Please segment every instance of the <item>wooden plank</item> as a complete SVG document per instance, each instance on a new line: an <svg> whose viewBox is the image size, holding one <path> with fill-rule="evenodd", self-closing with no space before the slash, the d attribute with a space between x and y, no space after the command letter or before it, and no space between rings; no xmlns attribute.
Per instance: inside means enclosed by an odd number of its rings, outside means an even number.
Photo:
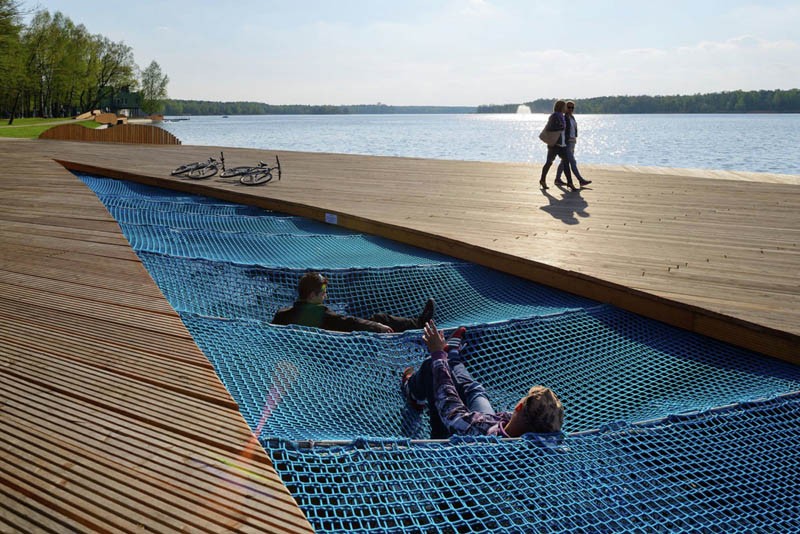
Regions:
<svg viewBox="0 0 800 534"><path fill-rule="evenodd" d="M0 529L52 532L228 531L251 532L310 532L312 528L270 465L267 455L254 438L232 398L127 243L116 224L94 194L71 173L52 162L50 155L35 152L16 153L0 140L4 169L0 170L0 369L0 498Z"/></svg>
<svg viewBox="0 0 800 534"><path fill-rule="evenodd" d="M0 297L0 316L9 323L17 322L30 325L31 330L48 330L74 336L77 334L88 343L101 342L141 357L160 358L168 361L191 374L191 370L185 366L194 366L211 370L211 364L197 348L190 335L175 336L166 331L155 334L153 330L138 328L120 328L118 324L110 323L101 318L93 318L63 310L57 310L33 305L19 306L16 302ZM158 343L153 343L154 335L158 335Z"/></svg>
<svg viewBox="0 0 800 534"><path fill-rule="evenodd" d="M14 273L6 271L0 274L0 279L3 283L53 294L90 300L97 302L108 303L150 312L174 316L177 314L161 295L141 295L131 292L118 290L114 288L106 288L83 284L79 284L21 273Z"/></svg>
<svg viewBox="0 0 800 534"><path fill-rule="evenodd" d="M0 228L5 236L20 234L32 238L47 237L55 239L87 241L94 244L106 244L125 247L129 245L128 241L120 233L118 229L110 229L113 231L92 231L85 227L81 228L73 225L67 227L48 224L33 224L26 222L14 222L5 220Z"/></svg>
<svg viewBox="0 0 800 534"><path fill-rule="evenodd" d="M277 479L269 476L271 468L258 453L251 440L242 441L234 454L207 447L194 441L176 439L175 435L163 429L144 425L139 421L83 403L79 400L65 398L54 392L21 382L10 382L9 387L18 387L24 394L9 404L10 410L21 420L26 421L37 415L41 417L39 426L48 431L56 429L54 441L61 439L93 452L93 457L108 458L109 462L137 473L147 482L141 485L164 488L177 494L189 492L189 497L207 501L208 505L236 509L231 503L241 499L244 489L248 497L242 504L246 515L274 517L303 517L292 504L291 496ZM264 511L260 506L271 499L277 499L274 510ZM58 414L76 422L74 426L64 427L63 420ZM264 490L274 491L275 495L267 494Z"/></svg>
<svg viewBox="0 0 800 534"><path fill-rule="evenodd" d="M19 304L34 305L55 310L66 309L78 314L97 319L104 319L108 322L123 327L138 328L151 331L159 334L166 334L188 338L189 334L174 314L166 315L120 305L118 302L106 301L96 301L51 293L0 282L0 293L7 299L12 300Z"/></svg>
<svg viewBox="0 0 800 534"><path fill-rule="evenodd" d="M77 532L81 530L81 525L65 515L58 513L50 507L42 507L32 499L29 493L20 491L10 486L10 480L0 477L0 501L2 505L0 509L0 532L39 532L46 533Z"/></svg>
<svg viewBox="0 0 800 534"><path fill-rule="evenodd" d="M110 497L105 506L130 529L137 524L150 523L159 518L168 525L190 525L196 530L217 531L221 528L250 523L267 530L276 517L287 521L302 522L302 517L279 509L263 518L258 505L272 499L285 503L290 511L293 507L291 497L277 481L267 495L259 493L255 487L248 487L252 481L251 476L268 468L251 463L246 458L211 449L193 447L186 449L179 444L167 442L156 430L128 421L121 427L112 415L79 404L73 411L78 418L93 413L92 419L78 419L78 426L64 428L56 416L37 420L40 402L58 407L65 401L52 398L48 392L24 388L26 397L12 403L11 412L0 446L16 455L24 470L10 473L11 483L20 486L27 482L34 483L33 495L45 502L68 500L78 509L87 509L83 497L97 491ZM50 477L58 480L58 488L49 487L46 482ZM238 502L244 505L240 512L232 505ZM94 498L89 501L93 507L98 499Z"/></svg>
<svg viewBox="0 0 800 534"><path fill-rule="evenodd" d="M136 256L132 252L129 246L121 241L115 244L102 243L87 239L65 238L46 235L39 235L3 229L0 235L0 244L4 247L10 245L29 246L58 251L70 251L112 258L125 259L135 261Z"/></svg>
<svg viewBox="0 0 800 534"><path fill-rule="evenodd" d="M14 338L31 331L36 331L36 346L47 350L48 354L62 358L81 367L101 370L131 381L139 382L236 410L238 406L229 397L224 386L218 380L211 365L207 362L187 362L185 358L165 353L157 347L150 349L151 343L144 342L137 347L122 347L118 343L93 336L91 332L75 329L66 332L60 328L50 328L46 321L29 320L25 317L19 318L0 313L0 317L4 318L4 325L0 329L0 339L11 339L9 346L15 346ZM80 337L75 336L76 331L80 333ZM190 365L175 366L186 363Z"/></svg>
<svg viewBox="0 0 800 534"><path fill-rule="evenodd" d="M135 280L140 274L141 265L133 262L125 262L118 266L119 271L112 276L104 277L96 275L103 270L104 261L87 262L80 262L72 261L62 255L47 258L48 263L26 261L22 262L8 261L0 265L0 280L9 280L19 277L26 277L33 281L54 287L65 286L61 293L69 292L69 286L115 292L125 297L130 296L146 300L158 308L163 308L165 313L169 310L163 302L157 305L151 301L163 297L159 290L154 291L152 285L146 280ZM124 275L129 272L128 278Z"/></svg>
<svg viewBox="0 0 800 534"><path fill-rule="evenodd" d="M178 523L187 529L203 531L231 530L240 525L239 519L226 514L227 510L206 507L204 502L191 494L166 491L160 487L149 488L147 477L140 476L138 472L92 454L81 445L66 440L58 447L36 447L41 440L39 431L19 426L0 437L0 441L11 457L12 463L20 468L10 473L11 477L28 481L35 480L44 490L58 493L59 500L72 501L100 520L112 515L117 519L119 530L136 531L143 527L150 531L168 530ZM72 479L68 487L59 483L66 478ZM56 437L52 436L51 443L55 443ZM159 503L170 503L160 507Z"/></svg>
<svg viewBox="0 0 800 534"><path fill-rule="evenodd" d="M26 274L48 279L76 283L94 287L112 288L122 291L157 297L162 295L149 276L146 270L134 256L128 261L121 261L117 258L108 258L71 251L65 251L18 245L8 245L3 247L4 254L0 256L0 269L10 274L0 273L0 280L15 274Z"/></svg>
<svg viewBox="0 0 800 534"><path fill-rule="evenodd" d="M57 347L47 345L38 347L15 342L4 334L0 337L6 346L0 348L0 356L10 364L5 373L11 376L119 414L142 421L151 426L159 426L186 438L222 449L230 446L228 441L220 440L219 436L234 435L241 441L247 441L251 433L246 427L241 427L239 419L230 417L237 412L228 407L211 404L203 398L153 386L152 380L141 381L102 369L83 366L64 357ZM209 379L214 379L213 373L209 373Z"/></svg>

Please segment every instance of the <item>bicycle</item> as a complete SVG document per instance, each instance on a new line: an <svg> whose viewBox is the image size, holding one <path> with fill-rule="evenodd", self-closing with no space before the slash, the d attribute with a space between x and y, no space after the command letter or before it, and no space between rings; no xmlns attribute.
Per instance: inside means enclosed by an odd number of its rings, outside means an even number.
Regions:
<svg viewBox="0 0 800 534"><path fill-rule="evenodd" d="M273 171L276 171L279 182L281 178L281 166L278 156L275 155L276 164L273 168L261 160L257 166L242 166L224 170L220 176L221 178L239 176L240 183L244 185L259 185L267 183L273 179Z"/></svg>
<svg viewBox="0 0 800 534"><path fill-rule="evenodd" d="M225 162L223 152L220 152L220 160L211 157L205 162L196 162L179 166L171 172L171 176L178 176L183 175L193 179L202 179L209 178L217 174L220 169L225 173Z"/></svg>

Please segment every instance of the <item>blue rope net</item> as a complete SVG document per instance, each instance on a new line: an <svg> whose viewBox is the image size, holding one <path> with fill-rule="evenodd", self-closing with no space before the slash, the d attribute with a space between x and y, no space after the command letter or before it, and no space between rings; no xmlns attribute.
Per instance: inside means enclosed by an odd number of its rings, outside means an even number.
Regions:
<svg viewBox="0 0 800 534"><path fill-rule="evenodd" d="M116 209L141 210L150 210L158 212L196 213L207 214L211 211L215 215L219 216L226 215L262 215L264 211L256 207L232 204L223 202L199 201L194 202L189 199L170 200L169 197L159 197L155 200L133 197L101 196L101 200L109 211Z"/></svg>
<svg viewBox="0 0 800 534"><path fill-rule="evenodd" d="M797 395L760 402L747 403L686 416L675 416L647 425L622 424L583 436L527 436L520 439L501 441L491 438L454 438L443 444L416 444L394 440L360 440L346 446L307 448L282 440L271 440L266 447L281 478L304 510L313 510L316 532L488 532L495 533L546 532L550 533L641 532L800 532L800 463L797 458L800 399Z"/></svg>
<svg viewBox="0 0 800 534"><path fill-rule="evenodd" d="M192 213L185 213L167 210L113 206L108 209L119 223L129 225L148 225L166 227L179 230L203 229L218 232L266 234L290 234L299 235L304 234L349 235L353 233L344 229L299 217L255 214L248 215L225 213L218 215L200 212ZM227 211L230 206L220 206Z"/></svg>
<svg viewBox="0 0 800 534"><path fill-rule="evenodd" d="M524 317L544 315L595 306L594 302L538 285L479 266L466 263L449 263L422 266L325 270L329 283L327 305L340 313L367 318L378 312L390 312L396 315L416 317L425 301L433 294L436 299L435 321L442 327L456 327L462 324L503 321L510 317ZM291 305L296 298L298 282L305 270L280 268L178 257L140 251L139 256L153 277L159 280L162 291L174 309L214 317L254 319L270 321L279 308Z"/></svg>
<svg viewBox="0 0 800 534"><path fill-rule="evenodd" d="M800 531L798 500L800 433L800 368L594 302L458 260L313 221L211 199L80 174L120 223L124 234L219 375L317 532L419 531L423 532ZM465 354L471 374L485 384L495 409L510 410L531 385L544 384L554 389L565 404L565 434L511 440L454 438L439 442L413 441L429 436L428 416L408 408L399 392L399 374L407 365L418 366L427 355L418 330L401 334L337 333L306 327L269 325L275 311L295 300L297 280L310 267L329 277L329 305L341 313L365 317L380 311L414 318L427 298L436 298L436 322L447 329L467 325ZM318 444L332 440L347 444L327 447Z"/></svg>
<svg viewBox="0 0 800 534"><path fill-rule="evenodd" d="M350 267L353 261L364 267L388 267L396 265L431 265L453 262L449 258L433 253L426 253L404 245L394 244L384 239L361 235L297 234L265 234L218 232L205 229L176 229L164 226L122 224L121 229L135 251L158 252L167 255L270 266L283 266L294 269L338 269Z"/></svg>
<svg viewBox="0 0 800 534"><path fill-rule="evenodd" d="M469 327L465 354L471 374L485 385L495 409L511 410L532 384L545 384L557 391L566 409L564 431L572 432L598 428L610 422L647 420L800 390L800 368L781 362L773 362L731 346L705 339L687 344L678 342L681 332L606 305L594 309ZM427 354L418 331L399 335L333 334L306 327L275 327L255 321L220 320L183 313L183 319L201 349L207 355L253 429L259 429L258 438L277 436L292 440L345 440L360 437L388 438L402 436L421 440L430 436L427 418L407 408L399 390L399 375L406 366L418 367ZM269 381L281 367L293 371L292 383ZM586 348L590 338L600 344L600 352ZM552 340L577 331L568 342L556 343ZM280 404L267 393L280 390ZM619 349L619 353L606 353L605 346ZM270 410L270 417L262 422L264 410Z"/></svg>

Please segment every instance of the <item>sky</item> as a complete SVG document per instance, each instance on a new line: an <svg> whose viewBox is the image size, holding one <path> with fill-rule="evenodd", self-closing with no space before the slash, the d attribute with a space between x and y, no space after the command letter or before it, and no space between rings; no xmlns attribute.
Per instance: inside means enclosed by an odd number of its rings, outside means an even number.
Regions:
<svg viewBox="0 0 800 534"><path fill-rule="evenodd" d="M551 0L215 0L21 0L24 9L60 11L93 34L99 34L132 47L136 63L143 69L154 59L169 77L169 98L223 101L251 101L279 104L339 105L366 104L469 106L518 103L543 98L581 98L622 95L679 95L740 90L800 88L800 2L796 0L618 0L555 2Z"/></svg>

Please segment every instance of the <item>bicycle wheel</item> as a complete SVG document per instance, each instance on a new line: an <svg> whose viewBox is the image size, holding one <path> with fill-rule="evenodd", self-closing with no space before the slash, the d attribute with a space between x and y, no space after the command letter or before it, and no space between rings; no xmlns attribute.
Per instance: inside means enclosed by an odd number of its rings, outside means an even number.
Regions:
<svg viewBox="0 0 800 534"><path fill-rule="evenodd" d="M259 185L267 183L272 180L272 173L268 170L256 170L246 174L241 175L240 179L240 183L244 185Z"/></svg>
<svg viewBox="0 0 800 534"><path fill-rule="evenodd" d="M200 165L199 161L194 163L186 164L178 167L171 172L171 175L178 175L186 173L194 170Z"/></svg>
<svg viewBox="0 0 800 534"><path fill-rule="evenodd" d="M220 174L220 177L224 178L240 176L247 173L251 172L254 168L250 166L239 166L241 167L236 167L229 169L227 169Z"/></svg>
<svg viewBox="0 0 800 534"><path fill-rule="evenodd" d="M209 178L217 174L219 168L214 164L208 165L195 169L191 171L187 174L188 177L194 179L204 179Z"/></svg>

